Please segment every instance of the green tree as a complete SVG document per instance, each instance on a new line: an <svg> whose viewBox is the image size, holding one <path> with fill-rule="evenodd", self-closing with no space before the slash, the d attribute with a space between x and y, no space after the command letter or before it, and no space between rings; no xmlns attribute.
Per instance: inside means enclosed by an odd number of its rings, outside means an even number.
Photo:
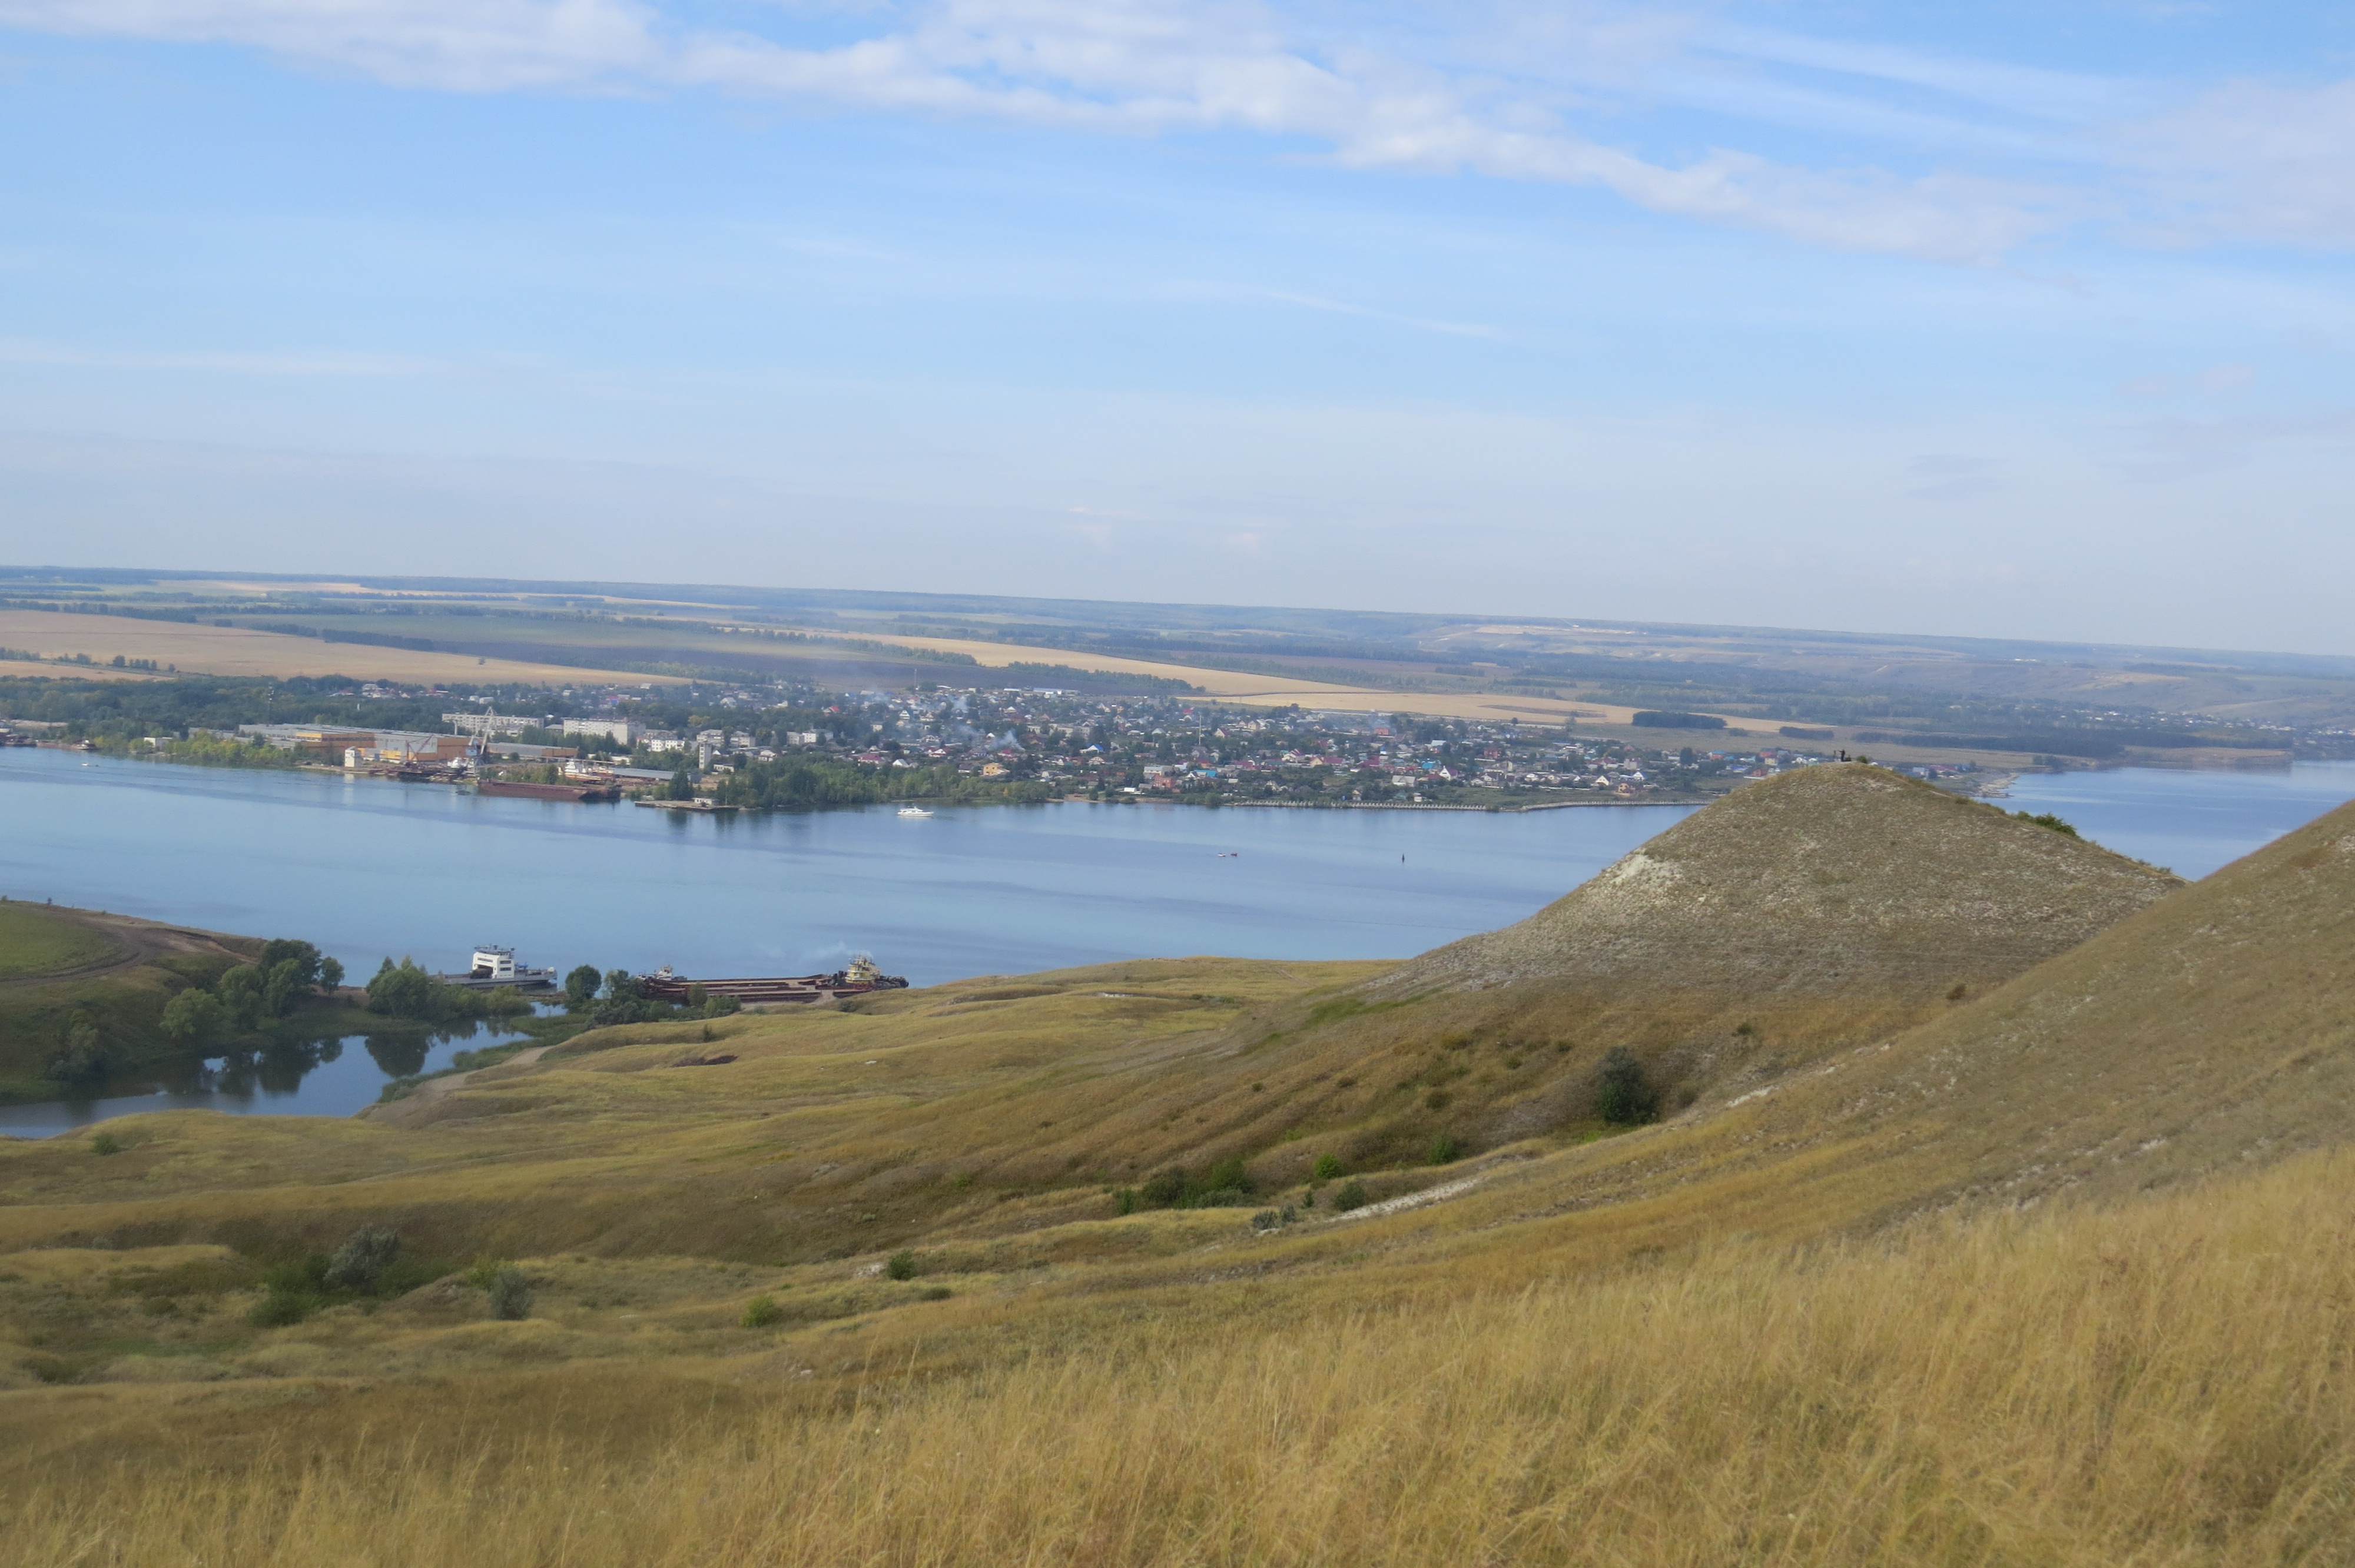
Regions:
<svg viewBox="0 0 2355 1568"><path fill-rule="evenodd" d="M565 978L564 988L568 1010L582 1011L593 1001L603 979L593 965L582 964L570 970Z"/></svg>
<svg viewBox="0 0 2355 1568"><path fill-rule="evenodd" d="M384 1015L437 1022L458 1016L480 1015L485 1009L484 1000L475 992L444 985L406 957L396 967L389 958L367 986L368 1010Z"/></svg>
<svg viewBox="0 0 2355 1568"><path fill-rule="evenodd" d="M220 1033L227 1021L227 1012L216 997L200 988L192 987L173 997L163 1011L160 1026L165 1036L191 1046L209 1043Z"/></svg>
<svg viewBox="0 0 2355 1568"><path fill-rule="evenodd" d="M53 1080L80 1084L92 1084L120 1070L125 1065L119 1054L104 1043L96 1018L86 1011L78 1010L71 1014L57 1046L45 1065L44 1075Z"/></svg>
<svg viewBox="0 0 2355 1568"><path fill-rule="evenodd" d="M299 985L307 990L318 981L323 962L322 957L315 946L306 941L289 938L277 938L265 943L259 965L267 972L274 973L282 964L293 963Z"/></svg>
<svg viewBox="0 0 2355 1568"><path fill-rule="evenodd" d="M687 801L695 799L695 792L688 774L684 768L677 769L666 788L664 798L675 801Z"/></svg>
<svg viewBox="0 0 2355 1568"><path fill-rule="evenodd" d="M265 969L261 994L265 1012L273 1016L283 1017L293 1012L302 999L310 993L312 978L315 971L315 962L306 967L299 959L288 958Z"/></svg>
<svg viewBox="0 0 2355 1568"><path fill-rule="evenodd" d="M258 1024L266 1012L265 976L258 965L247 964L235 967L224 972L216 982L214 989L233 1028L240 1032L250 1030Z"/></svg>
<svg viewBox="0 0 2355 1568"><path fill-rule="evenodd" d="M345 977L344 968L338 959L332 957L321 957L318 969L318 984L323 991L332 991L341 987Z"/></svg>

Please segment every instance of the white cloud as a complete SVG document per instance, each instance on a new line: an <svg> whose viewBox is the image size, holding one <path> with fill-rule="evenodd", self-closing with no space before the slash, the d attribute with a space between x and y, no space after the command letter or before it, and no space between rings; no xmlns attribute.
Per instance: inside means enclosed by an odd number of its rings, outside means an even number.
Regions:
<svg viewBox="0 0 2355 1568"><path fill-rule="evenodd" d="M250 46L295 60L352 69L397 84L456 90L702 89L824 108L977 116L1129 135L1228 129L1317 143L1345 167L1447 173L1603 187L1651 210L1773 232L1807 244L1981 263L2072 219L2083 205L2060 190L1961 175L1813 170L1726 148L1668 163L1591 140L1564 123L1565 97L1542 65L1517 75L1435 67L1353 43L1313 48L1273 9L1244 0L936 0L883 18L868 37L826 48L800 48L755 33L689 27L635 0L0 0L0 25L54 32ZM1600 23L1564 35L1564 47L1625 52L1633 47ZM1657 25L1636 30L1646 49L1667 48Z"/></svg>
<svg viewBox="0 0 2355 1568"><path fill-rule="evenodd" d="M2207 93L2178 111L2131 127L2120 137L2126 154L2163 199L2162 230L2180 238L2243 238L2334 246L2355 243L2355 182L2348 175L2355 157L2355 79L2304 88L2245 80Z"/></svg>

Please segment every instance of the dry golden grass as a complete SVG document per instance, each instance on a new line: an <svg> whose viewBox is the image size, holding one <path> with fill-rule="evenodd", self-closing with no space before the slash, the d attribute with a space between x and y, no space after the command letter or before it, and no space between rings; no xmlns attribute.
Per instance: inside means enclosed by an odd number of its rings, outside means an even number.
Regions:
<svg viewBox="0 0 2355 1568"><path fill-rule="evenodd" d="M1184 959L975 980L828 1012L721 1021L729 1065L699 1067L701 1023L605 1032L579 1054L503 1067L409 1118L339 1123L180 1113L116 1121L117 1154L74 1141L1 1148L0 1417L8 1543L27 1562L634 1563L2271 1563L2332 1561L2354 1505L2355 1159L2337 1153L2355 1107L2355 978L2339 959L2355 904L2355 808L2346 808L1992 990L1949 1001L1942 986L1748 997L1518 988L1369 1007L1362 987L1388 967ZM429 1258L517 1257L539 1293L530 1321L500 1324L456 1277L278 1329L249 1326L259 1262L386 1223ZM1236 1208L1116 1214L1106 1189L1163 1165L1242 1155L1269 1204L1299 1200L1308 1161L1328 1150L1366 1166L1374 1195L1432 1200L1399 1213L1339 1217L1324 1202L1263 1234ZM1582 1105L1596 1052L1631 1041L1693 1099L1660 1124L1608 1137ZM1418 1150L1436 1129L1471 1134L1473 1157L1433 1168ZM889 1278L884 1254L912 1249L917 1277ZM147 1279L194 1271L162 1309Z"/></svg>
<svg viewBox="0 0 2355 1568"><path fill-rule="evenodd" d="M0 610L0 645L26 649L47 656L85 654L102 662L115 656L150 660L185 673L278 678L337 674L365 679L421 683L461 682L546 683L588 682L673 683L674 678L352 643L327 643L319 640L244 629L106 616L30 610ZM123 673L108 668L75 668L39 673L102 678Z"/></svg>
<svg viewBox="0 0 2355 1568"><path fill-rule="evenodd" d="M674 1403L634 1425L631 1377L447 1388L432 1418L376 1428L353 1406L338 1440L241 1438L231 1458L109 1464L101 1451L13 1470L10 1556L24 1564L167 1564L773 1565L1484 1563L2200 1564L2339 1562L2354 1522L2355 1162L2311 1156L2260 1177L2116 1211L2080 1210L1917 1227L1892 1244L1786 1251L1727 1243L1590 1279L1520 1281L1500 1266L1465 1280L1454 1299L1315 1314L1238 1339L1200 1310L1115 1325L1066 1349L978 1373L832 1398L712 1391L700 1423Z"/></svg>

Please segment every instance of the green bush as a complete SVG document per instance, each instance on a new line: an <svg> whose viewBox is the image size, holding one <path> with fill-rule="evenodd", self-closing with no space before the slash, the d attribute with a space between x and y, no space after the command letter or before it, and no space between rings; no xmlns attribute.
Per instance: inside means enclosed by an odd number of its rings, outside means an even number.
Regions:
<svg viewBox="0 0 2355 1568"><path fill-rule="evenodd" d="M769 1327L782 1320L786 1314L771 1297L764 1295L753 1298L747 1306L741 1317L741 1326L747 1329L760 1329Z"/></svg>
<svg viewBox="0 0 2355 1568"><path fill-rule="evenodd" d="M1337 1179L1344 1174L1344 1166L1339 1158L1329 1152L1317 1157L1312 1170L1312 1179L1321 1181Z"/></svg>
<svg viewBox="0 0 2355 1568"><path fill-rule="evenodd" d="M1156 1173L1146 1181L1138 1190L1140 1198L1149 1205L1162 1207L1173 1205L1184 1195L1187 1183L1183 1169L1172 1168Z"/></svg>
<svg viewBox="0 0 2355 1568"><path fill-rule="evenodd" d="M1144 1204L1138 1191L1134 1188L1119 1188L1113 1192L1116 1216L1124 1216L1136 1213Z"/></svg>
<svg viewBox="0 0 2355 1568"><path fill-rule="evenodd" d="M488 1287L489 1306L494 1318L502 1320L520 1320L529 1316L533 1299L530 1285L519 1269L510 1266L502 1266L495 1273Z"/></svg>
<svg viewBox="0 0 2355 1568"><path fill-rule="evenodd" d="M1456 1139L1451 1135L1442 1134L1435 1140L1431 1150L1428 1162L1433 1165L1446 1165L1454 1162L1461 1157L1461 1149Z"/></svg>
<svg viewBox="0 0 2355 1568"><path fill-rule="evenodd" d="M92 1138L90 1146L91 1152L99 1156L108 1156L121 1152L125 1146L111 1132L102 1131Z"/></svg>
<svg viewBox="0 0 2355 1568"><path fill-rule="evenodd" d="M1341 1188L1333 1200L1333 1207L1338 1212L1348 1212L1363 1207L1371 1202L1370 1196L1362 1181L1353 1178Z"/></svg>
<svg viewBox="0 0 2355 1568"><path fill-rule="evenodd" d="M1228 1192L1248 1193L1253 1189L1241 1157L1234 1156L1220 1161L1210 1168L1200 1184L1199 1190L1203 1194Z"/></svg>
<svg viewBox="0 0 2355 1568"><path fill-rule="evenodd" d="M2011 813L2017 819L2073 838L2080 837L2078 829L2059 816L2051 812L2032 814L2024 810Z"/></svg>
<svg viewBox="0 0 2355 1568"><path fill-rule="evenodd" d="M272 1287L265 1296L263 1300L248 1312L248 1322L256 1327L282 1327L300 1322L320 1305L317 1298Z"/></svg>
<svg viewBox="0 0 2355 1568"><path fill-rule="evenodd" d="M886 1266L886 1273L892 1280L904 1281L913 1278L918 1271L917 1258L911 1251L903 1250L890 1255Z"/></svg>
<svg viewBox="0 0 2355 1568"><path fill-rule="evenodd" d="M339 1246L329 1260L321 1278L321 1284L330 1290L372 1292L378 1287L400 1254L400 1238L397 1231L382 1227L363 1227Z"/></svg>
<svg viewBox="0 0 2355 1568"><path fill-rule="evenodd" d="M1609 1049L1597 1071L1597 1103L1599 1114L1605 1122L1619 1125L1640 1125L1652 1121L1657 1117L1657 1097L1640 1062L1624 1045Z"/></svg>

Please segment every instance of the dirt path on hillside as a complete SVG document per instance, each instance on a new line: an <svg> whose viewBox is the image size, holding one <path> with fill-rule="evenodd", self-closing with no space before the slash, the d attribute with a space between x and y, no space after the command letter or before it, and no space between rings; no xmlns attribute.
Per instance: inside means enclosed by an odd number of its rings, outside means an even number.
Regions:
<svg viewBox="0 0 2355 1568"><path fill-rule="evenodd" d="M250 955L229 945L232 939L213 933L170 926L134 917L79 909L60 910L47 905L38 906L50 913L63 913L81 925L103 931L118 943L118 951L102 960L44 973L0 979L0 989L16 989L102 978L143 964L165 952L194 952L229 957L241 962L250 960Z"/></svg>
<svg viewBox="0 0 2355 1568"><path fill-rule="evenodd" d="M503 1061L460 1074L452 1074L428 1079L400 1100L368 1106L355 1114L360 1118L392 1123L407 1120L464 1086L479 1075L501 1067L534 1064L554 1047L554 1044L529 1046Z"/></svg>

